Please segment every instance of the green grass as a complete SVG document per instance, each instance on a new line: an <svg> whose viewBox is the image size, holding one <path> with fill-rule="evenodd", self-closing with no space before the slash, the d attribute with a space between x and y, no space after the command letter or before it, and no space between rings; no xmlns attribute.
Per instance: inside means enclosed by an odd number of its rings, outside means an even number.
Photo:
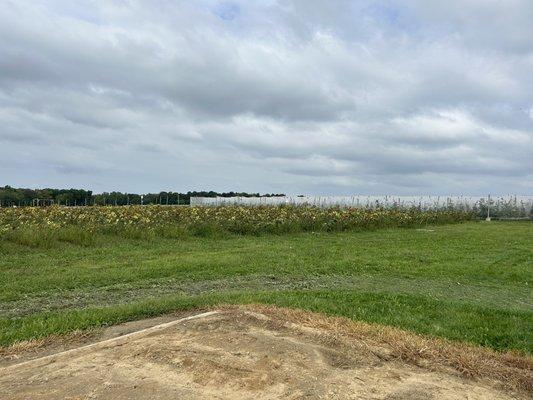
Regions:
<svg viewBox="0 0 533 400"><path fill-rule="evenodd" d="M112 324L180 309L187 309L223 303L265 303L300 308L398 327L429 335L478 344L500 350L514 349L529 354L533 353L533 224L529 222L470 222L462 224L434 226L424 230L402 229L333 233L300 233L281 235L167 238L139 239L100 235L77 242L68 235L42 246L12 237L0 239L0 345L6 345L18 341L81 329Z"/></svg>

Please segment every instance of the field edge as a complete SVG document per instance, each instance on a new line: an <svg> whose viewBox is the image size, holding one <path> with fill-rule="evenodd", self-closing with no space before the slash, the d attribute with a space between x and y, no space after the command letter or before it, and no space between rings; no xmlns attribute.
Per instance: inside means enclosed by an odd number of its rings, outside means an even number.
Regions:
<svg viewBox="0 0 533 400"><path fill-rule="evenodd" d="M470 344L451 341L441 338L430 337L393 327L353 320L345 317L334 316L288 307L252 303L250 304L222 304L189 308L188 315L209 311L234 312L245 312L263 314L277 323L299 326L321 335L325 332L332 336L325 338L334 342L342 337L356 344L361 352L369 352L385 361L397 360L418 367L433 371L448 373L468 379L479 380L486 380L503 389L527 393L533 391L533 357L513 351L500 352L487 348ZM0 357L20 357L21 353L39 351L56 341L70 340L72 345L87 338L82 331L63 335L51 336L47 339L22 342L6 347L0 348ZM92 339L88 342L99 343L99 335L92 331ZM156 318L145 322L156 321ZM118 338L123 333L118 333Z"/></svg>

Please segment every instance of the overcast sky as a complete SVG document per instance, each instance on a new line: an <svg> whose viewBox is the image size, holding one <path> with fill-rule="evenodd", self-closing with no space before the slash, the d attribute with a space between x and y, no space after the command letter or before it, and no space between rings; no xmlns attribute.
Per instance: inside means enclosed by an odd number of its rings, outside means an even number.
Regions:
<svg viewBox="0 0 533 400"><path fill-rule="evenodd" d="M529 0L281 1L152 0L53 1L0 0L0 184L21 187L81 187L99 191L119 190L132 192L197 190L281 192L292 194L533 194L533 1Z"/></svg>

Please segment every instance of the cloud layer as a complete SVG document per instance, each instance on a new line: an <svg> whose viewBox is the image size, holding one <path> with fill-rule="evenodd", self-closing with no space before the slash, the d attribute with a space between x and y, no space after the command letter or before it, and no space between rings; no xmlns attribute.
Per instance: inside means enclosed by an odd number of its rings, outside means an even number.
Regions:
<svg viewBox="0 0 533 400"><path fill-rule="evenodd" d="M527 0L488 0L434 1L220 1L117 1L87 2L7 0L0 9L0 185L82 187L98 190L144 191L205 189L318 194L533 194L533 3Z"/></svg>

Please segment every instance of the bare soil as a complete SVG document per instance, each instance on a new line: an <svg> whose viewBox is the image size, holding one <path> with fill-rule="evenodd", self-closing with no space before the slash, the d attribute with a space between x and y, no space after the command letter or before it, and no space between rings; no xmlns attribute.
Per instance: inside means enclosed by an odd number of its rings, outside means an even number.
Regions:
<svg viewBox="0 0 533 400"><path fill-rule="evenodd" d="M245 307L227 307L205 317L185 320L163 329L138 332L150 326L169 322L172 318L166 317L122 325L101 333L70 338L62 347L49 342L35 346L19 346L3 353L0 371L0 398L5 399L317 399L424 399L518 399L531 398L530 385L533 379L531 359L519 356L501 355L476 348L469 350L465 347L427 339L404 332L291 310L249 306ZM132 336L119 336L136 329ZM71 351L48 354L73 347ZM92 342L89 347L78 347Z"/></svg>

